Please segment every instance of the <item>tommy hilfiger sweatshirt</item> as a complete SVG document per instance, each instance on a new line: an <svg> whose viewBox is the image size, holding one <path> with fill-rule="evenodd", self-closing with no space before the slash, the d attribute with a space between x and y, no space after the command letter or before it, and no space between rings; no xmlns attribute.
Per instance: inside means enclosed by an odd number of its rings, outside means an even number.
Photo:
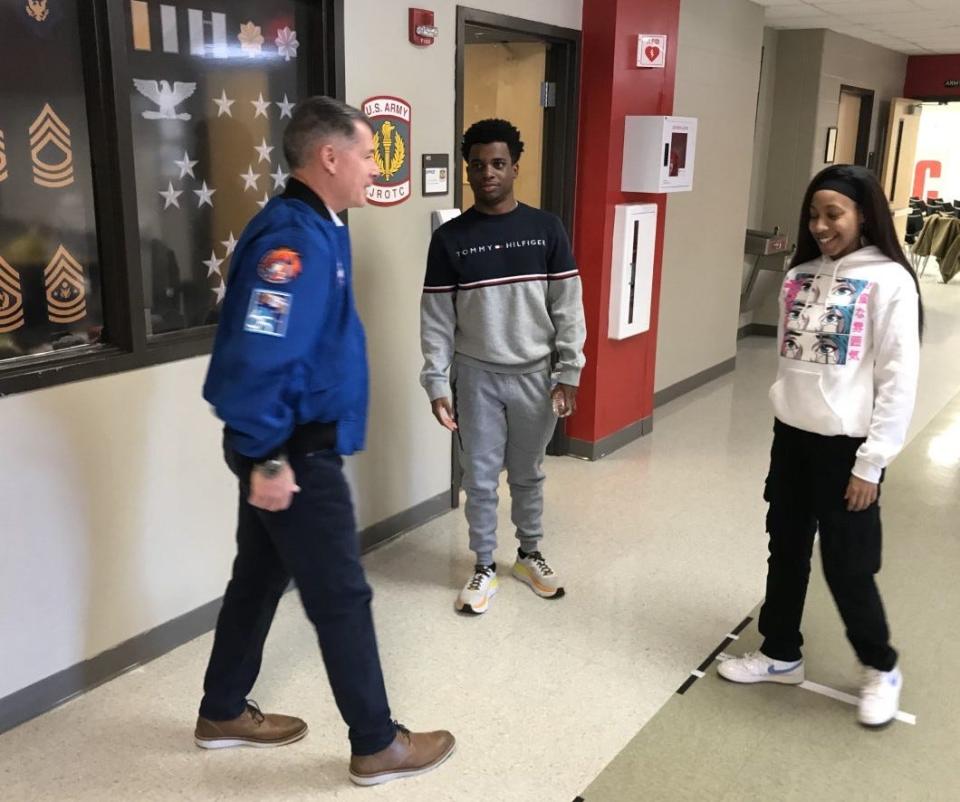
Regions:
<svg viewBox="0 0 960 802"><path fill-rule="evenodd" d="M585 362L583 351L586 332L579 275L565 231L558 217L521 203L510 213L489 216L472 208L439 228L434 234L429 250L421 307L421 347L425 359L420 379L431 400L451 395L448 372L454 358L493 372L528 373L549 368L551 352L558 352L558 361L553 370L553 381L576 386Z"/></svg>
<svg viewBox="0 0 960 802"><path fill-rule="evenodd" d="M828 436L841 435L867 438L858 450L853 474L867 481L878 482L882 471L903 447L915 403L919 361L918 298L914 280L901 264L891 261L877 248L869 245L835 261L822 257L789 270L781 290L779 332L780 354L777 378L769 393L777 418L796 428Z"/></svg>

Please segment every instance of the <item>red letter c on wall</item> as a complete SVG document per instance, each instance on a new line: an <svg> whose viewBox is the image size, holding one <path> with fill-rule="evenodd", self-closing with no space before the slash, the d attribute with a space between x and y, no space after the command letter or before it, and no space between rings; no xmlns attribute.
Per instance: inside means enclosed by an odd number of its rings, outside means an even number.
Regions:
<svg viewBox="0 0 960 802"><path fill-rule="evenodd" d="M940 161L932 160L923 160L917 162L915 169L915 175L912 196L923 199L927 175L932 178L940 178L942 165ZM935 199L939 197L939 193L932 189L925 197L929 199Z"/></svg>

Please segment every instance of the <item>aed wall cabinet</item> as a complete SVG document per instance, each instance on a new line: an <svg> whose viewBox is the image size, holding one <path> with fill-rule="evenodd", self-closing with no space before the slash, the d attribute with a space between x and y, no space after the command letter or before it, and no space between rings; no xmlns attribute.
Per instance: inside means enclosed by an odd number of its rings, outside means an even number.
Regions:
<svg viewBox="0 0 960 802"><path fill-rule="evenodd" d="M664 193L691 190L693 183L697 122L696 118L668 116L626 116L625 121L625 132L621 190L625 192Z"/></svg>
<svg viewBox="0 0 960 802"><path fill-rule="evenodd" d="M612 257L611 287L608 335L610 339L621 340L649 330L654 268L654 260L657 226L657 204L617 204L615 210Z"/></svg>

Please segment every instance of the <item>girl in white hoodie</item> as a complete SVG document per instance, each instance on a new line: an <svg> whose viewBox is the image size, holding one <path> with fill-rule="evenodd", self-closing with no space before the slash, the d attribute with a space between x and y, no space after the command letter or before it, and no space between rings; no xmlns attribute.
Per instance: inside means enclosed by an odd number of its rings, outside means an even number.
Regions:
<svg viewBox="0 0 960 802"><path fill-rule="evenodd" d="M913 410L917 381L922 312L917 278L900 247L884 192L872 174L861 166L837 165L823 170L812 181L803 199L797 249L780 294L778 378L769 392L776 416L770 468L765 487L770 552L765 599L758 621L764 640L759 651L720 663L718 673L729 681L798 684L804 680L800 625L808 581L814 537L819 530L824 575L845 625L848 638L865 670L857 718L866 727L881 727L896 718L902 682L897 653L890 644L885 613L874 578L881 566L881 526L878 499L885 468L902 448Z"/></svg>

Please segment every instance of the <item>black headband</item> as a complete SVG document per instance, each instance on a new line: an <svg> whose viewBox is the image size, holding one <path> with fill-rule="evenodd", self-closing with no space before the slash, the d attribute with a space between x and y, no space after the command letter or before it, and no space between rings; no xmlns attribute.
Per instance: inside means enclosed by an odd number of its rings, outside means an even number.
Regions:
<svg viewBox="0 0 960 802"><path fill-rule="evenodd" d="M811 195L820 190L830 190L838 192L848 197L859 205L862 201L862 192L857 183L849 179L839 176L827 177L814 186Z"/></svg>

